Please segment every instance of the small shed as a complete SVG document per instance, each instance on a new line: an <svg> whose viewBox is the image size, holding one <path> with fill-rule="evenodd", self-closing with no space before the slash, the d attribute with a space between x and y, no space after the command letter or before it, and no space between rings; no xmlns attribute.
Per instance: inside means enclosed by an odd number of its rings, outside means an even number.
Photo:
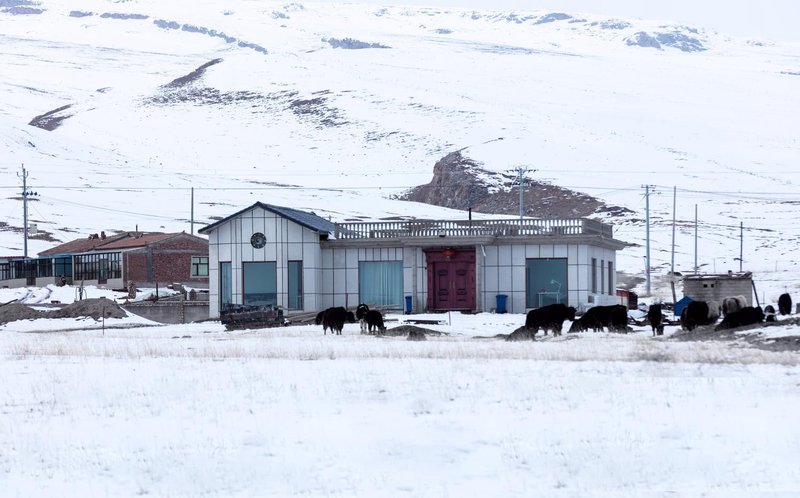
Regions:
<svg viewBox="0 0 800 498"><path fill-rule="evenodd" d="M632 310L637 309L638 305L638 295L634 292L629 290L623 289L616 289L617 304L626 306L627 309Z"/></svg>
<svg viewBox="0 0 800 498"><path fill-rule="evenodd" d="M703 301L715 301L721 305L723 298L741 295L746 298L748 307L753 305L753 281L751 272L729 272L724 274L703 274L683 275L683 293L694 300Z"/></svg>

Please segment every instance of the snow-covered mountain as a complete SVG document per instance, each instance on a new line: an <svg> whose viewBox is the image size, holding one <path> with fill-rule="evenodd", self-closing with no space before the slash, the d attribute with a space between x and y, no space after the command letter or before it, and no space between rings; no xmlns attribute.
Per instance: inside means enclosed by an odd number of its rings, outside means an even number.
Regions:
<svg viewBox="0 0 800 498"><path fill-rule="evenodd" d="M651 185L651 258L655 276L670 268L673 202L672 189L677 187L675 261L677 271L690 271L695 264L694 217L698 211L698 265L705 271L739 270L740 222L743 226L743 269L755 271L760 295L772 302L783 289L797 290L800 274L793 253L800 237L797 227L800 174L800 45L734 38L698 27L559 12L505 12L335 4L228 1L85 1L71 5L51 0L0 0L1 181L0 255L22 254L21 164L25 165L31 190L30 218L41 233L28 242L30 255L66 240L105 230L191 230L192 213L196 228L259 201L312 210L338 221L398 217L465 218L466 212L395 200L412 187L430 182L434 163L455 150L487 170L504 173L524 165L530 169L529 178L577 191L632 210L634 215L595 215L616 225L616 237L634 244L619 255L618 269L641 276L645 267L645 185Z"/></svg>

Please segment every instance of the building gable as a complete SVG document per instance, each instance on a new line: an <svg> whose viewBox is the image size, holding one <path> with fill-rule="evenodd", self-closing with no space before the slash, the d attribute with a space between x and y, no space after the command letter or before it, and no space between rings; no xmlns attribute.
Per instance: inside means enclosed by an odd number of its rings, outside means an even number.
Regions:
<svg viewBox="0 0 800 498"><path fill-rule="evenodd" d="M229 216L212 224L202 228L197 232L207 235L217 229L222 225L256 208L260 208L296 223L315 232L326 235L335 233L335 224L313 213L285 207L256 202L256 203Z"/></svg>

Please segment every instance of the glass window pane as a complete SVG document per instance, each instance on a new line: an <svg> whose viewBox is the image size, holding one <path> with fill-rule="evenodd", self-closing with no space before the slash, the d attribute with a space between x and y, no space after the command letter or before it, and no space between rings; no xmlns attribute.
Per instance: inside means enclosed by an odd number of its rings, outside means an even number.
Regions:
<svg viewBox="0 0 800 498"><path fill-rule="evenodd" d="M303 277L302 270L302 261L288 261L288 308L295 310L303 309L303 294L302 281Z"/></svg>
<svg viewBox="0 0 800 498"><path fill-rule="evenodd" d="M402 261L388 261L384 262L359 262L359 292L360 302L373 306L383 306L395 309L403 309L403 272Z"/></svg>
<svg viewBox="0 0 800 498"><path fill-rule="evenodd" d="M208 277L208 257L191 257L191 277Z"/></svg>
<svg viewBox="0 0 800 498"><path fill-rule="evenodd" d="M563 258L549 259L526 259L526 308L536 308L552 304L568 304L567 269L567 259Z"/></svg>
<svg viewBox="0 0 800 498"><path fill-rule="evenodd" d="M226 304L232 303L233 286L232 285L232 270L230 262L220 262L220 308L223 310Z"/></svg>
<svg viewBox="0 0 800 498"><path fill-rule="evenodd" d="M243 304L248 305L270 305L277 306L277 301L276 291L277 289L277 275L275 262L245 262L243 265L243 287L244 291L243 300Z"/></svg>

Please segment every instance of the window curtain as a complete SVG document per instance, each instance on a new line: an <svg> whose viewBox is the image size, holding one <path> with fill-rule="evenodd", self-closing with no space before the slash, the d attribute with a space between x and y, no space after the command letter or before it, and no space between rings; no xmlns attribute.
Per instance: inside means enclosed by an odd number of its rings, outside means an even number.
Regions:
<svg viewBox="0 0 800 498"><path fill-rule="evenodd" d="M359 290L360 302L375 306L383 306L402 310L403 304L403 269L401 261L390 261L386 262L359 262Z"/></svg>

